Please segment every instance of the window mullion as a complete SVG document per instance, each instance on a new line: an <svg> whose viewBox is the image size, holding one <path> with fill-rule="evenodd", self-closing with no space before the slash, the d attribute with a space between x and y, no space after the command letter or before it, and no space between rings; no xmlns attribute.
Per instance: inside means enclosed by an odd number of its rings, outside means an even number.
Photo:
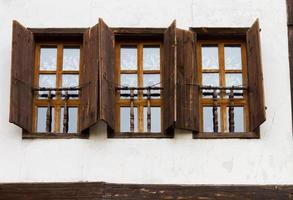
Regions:
<svg viewBox="0 0 293 200"><path fill-rule="evenodd" d="M137 58L138 66L138 87L143 87L143 45L144 44L140 43L138 45L138 60ZM139 105L137 109L138 113L138 132L142 132L144 131L143 128L144 128L143 125L143 92L144 91L140 90L138 92L138 101Z"/></svg>

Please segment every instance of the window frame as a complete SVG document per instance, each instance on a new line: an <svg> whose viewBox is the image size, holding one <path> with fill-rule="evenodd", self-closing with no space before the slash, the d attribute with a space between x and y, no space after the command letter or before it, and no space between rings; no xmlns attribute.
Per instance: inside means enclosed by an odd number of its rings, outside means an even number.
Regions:
<svg viewBox="0 0 293 200"><path fill-rule="evenodd" d="M201 75L202 77L201 69L201 65L198 63L201 62L201 55L198 49L198 45L203 41L212 44L216 41L231 43L235 43L239 44L240 41L243 46L247 50L246 44L247 40L246 38L249 28L214 28L196 27L192 27L188 30L195 32L197 36L196 52L197 62L198 67L196 73L197 79L200 77L197 84L201 85ZM248 130L249 124L249 99L247 93L248 92L244 92L247 98L246 109L245 120L244 124L246 123L245 127L246 131L244 132L223 132L218 132L216 133L212 132L208 132L198 131L200 132L193 131L193 139L260 139L260 131L259 127L253 132ZM246 64L245 68L247 69L242 68L243 80L244 82L246 76L246 82L243 86L247 86L249 81L247 75L248 66L247 63L247 53L246 51L241 55L244 60L241 62ZM202 130L203 122L203 116L202 111L203 109L201 101L202 97L198 97L200 98L200 111L199 115L200 119L200 130ZM219 68L220 71L220 65Z"/></svg>
<svg viewBox="0 0 293 200"><path fill-rule="evenodd" d="M33 78L33 85L34 87L38 86L38 80L39 70L38 65L40 57L40 45L51 46L57 46L57 61L63 58L59 58L59 45L63 44L65 47L70 46L80 46L80 64L78 72L73 74L80 74L81 72L81 67L83 64L83 35L86 29L84 28L51 28L47 29L37 28L28 28L28 30L32 32L35 39L34 54L34 64L33 69L34 73L32 74ZM79 133L63 133L60 131L57 133L53 132L44 132L40 133L36 131L37 111L37 107L47 107L42 101L41 99L36 99L34 93L33 98L32 123L32 132L29 132L23 129L22 130L22 138L25 139L83 139L89 139L89 128ZM69 100L68 107L77 107L78 111L77 115L78 121L77 130L79 130L80 108L80 99L75 99L73 100ZM60 116L61 114L61 108L64 104L61 99L57 102L52 100L52 107L59 106ZM61 77L63 73L62 66L60 66L61 70L57 68L60 63L57 63L57 67L54 71L55 74L60 73ZM57 115L56 111L52 117L52 121L58 118L54 117ZM65 74L72 74L70 70L66 70ZM80 81L80 75L79 77L79 83ZM63 128L60 126L60 130ZM61 53L63 54L63 50Z"/></svg>
<svg viewBox="0 0 293 200"><path fill-rule="evenodd" d="M120 55L120 48L117 47L121 45L132 45L132 44L136 45L140 44L143 50L143 44L152 45L160 45L160 73L161 83L164 79L162 71L163 70L164 52L164 33L167 28L111 28L115 35L115 56L116 60L115 65L115 83L119 85L120 75L120 59L118 55ZM161 111L161 132L123 132L117 131L120 126L120 119L116 120L115 129L107 128L108 138L155 138L159 139L168 138L174 138L174 128L164 131L162 130L163 116L164 114L161 106L160 105ZM116 103L116 118L120 118L120 112L117 112L120 108L120 104ZM154 106L162 104L162 94L159 100L155 99ZM119 92L116 91L116 102L120 101L119 100ZM146 100L142 100L145 102L146 104ZM141 51L141 56L143 55ZM143 67L141 63L141 68Z"/></svg>

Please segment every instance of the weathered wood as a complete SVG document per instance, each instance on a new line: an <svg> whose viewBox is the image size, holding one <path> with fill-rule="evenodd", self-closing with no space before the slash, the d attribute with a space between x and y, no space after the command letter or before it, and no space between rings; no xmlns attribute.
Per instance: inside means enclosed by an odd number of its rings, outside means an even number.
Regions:
<svg viewBox="0 0 293 200"><path fill-rule="evenodd" d="M218 115L217 99L218 96L217 91L218 90L214 90L213 93L213 109L212 107L213 115L213 130L215 133L219 132L219 128Z"/></svg>
<svg viewBox="0 0 293 200"><path fill-rule="evenodd" d="M102 19L99 19L99 77L99 119L100 119L107 123L107 125L113 129L115 129L115 71L115 53L114 34L112 31L105 23Z"/></svg>
<svg viewBox="0 0 293 200"><path fill-rule="evenodd" d="M48 133L52 132L52 113L51 98L52 100L51 90L49 90L48 93L48 102L46 116L46 132Z"/></svg>
<svg viewBox="0 0 293 200"><path fill-rule="evenodd" d="M207 39L211 38L216 39L244 39L246 38L246 34L249 28L242 28L244 27L239 28L235 27L236 28L230 28L220 27L222 28L214 27L210 28L204 27L194 27L190 28L191 31L196 32L198 40L199 39Z"/></svg>
<svg viewBox="0 0 293 200"><path fill-rule="evenodd" d="M130 132L134 132L134 90L132 89L130 89Z"/></svg>
<svg viewBox="0 0 293 200"><path fill-rule="evenodd" d="M288 26L288 40L289 52L289 56L290 72L290 80L291 96L291 102L293 102L293 26ZM291 106L292 116L292 120L293 118L293 106ZM292 127L293 125L293 119L292 121Z"/></svg>
<svg viewBox="0 0 293 200"><path fill-rule="evenodd" d="M99 66L98 62L99 50L98 51L99 45L99 41L98 30L99 24L89 29L84 33L83 44L83 56L84 54L83 64L80 71L80 84L82 87L80 93L80 123L79 128L80 126L80 132L92 126L97 122L98 118L98 98L99 94L98 85L98 78Z"/></svg>
<svg viewBox="0 0 293 200"><path fill-rule="evenodd" d="M169 129L170 128L174 127L175 117L175 83L176 55L176 21L174 21L165 32L164 35L164 61L162 73L163 75L163 90L162 107L163 131L165 131Z"/></svg>
<svg viewBox="0 0 293 200"><path fill-rule="evenodd" d="M261 125L266 119L265 109L264 96L263 77L262 68L261 55L260 36L259 34L260 30L259 25L259 21L257 20L249 30L248 29L247 36L247 64L248 68L247 72L248 76L248 86L249 108L249 125L250 131L253 131Z"/></svg>
<svg viewBox="0 0 293 200"><path fill-rule="evenodd" d="M66 91L65 96L64 102L65 100L64 107L63 122L63 133L68 133L69 126L69 122L68 105L69 96L68 91Z"/></svg>
<svg viewBox="0 0 293 200"><path fill-rule="evenodd" d="M193 32L179 29L176 30L177 56L177 64L176 93L176 120L175 127L177 128L195 131L199 131L199 125L200 121L199 116L199 88L197 84L197 76L196 51L196 36Z"/></svg>
<svg viewBox="0 0 293 200"><path fill-rule="evenodd" d="M292 26L293 24L293 0L287 0L287 22L288 26Z"/></svg>
<svg viewBox="0 0 293 200"><path fill-rule="evenodd" d="M63 199L78 200L155 200L161 200L165 199L172 200L194 200L198 199L213 200L215 199L220 200L270 200L293 199L293 185L211 185L154 185L132 184L118 184L99 182L87 183L89 182L78 182L76 183L20 183L0 184L0 200L59 200Z"/></svg>
<svg viewBox="0 0 293 200"><path fill-rule="evenodd" d="M229 99L230 100L229 107L229 132L234 132L235 130L234 112L234 93L233 89L230 90Z"/></svg>
<svg viewBox="0 0 293 200"><path fill-rule="evenodd" d="M148 88L147 93L147 132L151 132L151 92L150 88Z"/></svg>
<svg viewBox="0 0 293 200"><path fill-rule="evenodd" d="M32 132L32 118L33 98L33 94L32 90L33 86L34 62L34 52L35 44L33 34L19 23L17 21L13 21L12 51L11 70L11 80L10 103L10 111L9 122L13 123L24 129L29 132Z"/></svg>

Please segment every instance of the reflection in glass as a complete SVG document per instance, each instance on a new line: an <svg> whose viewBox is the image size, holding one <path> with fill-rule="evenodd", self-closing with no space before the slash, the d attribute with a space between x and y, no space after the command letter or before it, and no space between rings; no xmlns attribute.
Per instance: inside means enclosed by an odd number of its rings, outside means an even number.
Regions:
<svg viewBox="0 0 293 200"><path fill-rule="evenodd" d="M37 110L37 131L38 133L42 133L46 132L46 119L47 107L38 107ZM52 118L51 129L52 133L54 129L54 113L55 109L53 107L52 109Z"/></svg>
<svg viewBox="0 0 293 200"><path fill-rule="evenodd" d="M143 51L143 69L146 70L160 70L160 47L158 46L144 46Z"/></svg>
<svg viewBox="0 0 293 200"><path fill-rule="evenodd" d="M241 49L241 47L237 46L225 46L224 50L225 60L225 69L241 69L242 67Z"/></svg>
<svg viewBox="0 0 293 200"><path fill-rule="evenodd" d="M217 73L203 73L202 76L202 84L206 86L219 86L219 74Z"/></svg>
<svg viewBox="0 0 293 200"><path fill-rule="evenodd" d="M151 86L160 87L160 74L144 74L143 77L143 86L146 87Z"/></svg>
<svg viewBox="0 0 293 200"><path fill-rule="evenodd" d="M76 133L78 132L77 128L78 122L78 108L76 107L69 107L68 110L68 133ZM63 127L64 113L64 109L62 106L61 110L60 127L60 132L63 132Z"/></svg>
<svg viewBox="0 0 293 200"><path fill-rule="evenodd" d="M161 132L161 111L160 107L151 107L151 132ZM144 107L144 121L143 119L144 123L144 132L147 132L147 107Z"/></svg>
<svg viewBox="0 0 293 200"><path fill-rule="evenodd" d="M218 51L218 47L216 46L203 46L202 49L202 68L205 69L218 69L219 67Z"/></svg>
<svg viewBox="0 0 293 200"><path fill-rule="evenodd" d="M123 45L122 47L121 45L120 54L121 70L137 70L137 46L133 45Z"/></svg>
<svg viewBox="0 0 293 200"><path fill-rule="evenodd" d="M55 88L56 86L56 75L41 74L40 76L39 74L39 87L51 88ZM48 94L48 92L46 91L39 91L39 95L44 94ZM52 94L55 94L55 91L52 91Z"/></svg>
<svg viewBox="0 0 293 200"><path fill-rule="evenodd" d="M235 132L243 132L245 131L244 126L244 108L242 107L234 107L234 118L235 128ZM229 109L227 106L227 130L225 131L229 131Z"/></svg>
<svg viewBox="0 0 293 200"><path fill-rule="evenodd" d="M55 47L41 47L40 52L40 70L56 70L57 62L57 48Z"/></svg>
<svg viewBox="0 0 293 200"><path fill-rule="evenodd" d="M242 74L240 73L230 73L225 75L226 81L226 86L229 87L236 86L240 86L244 85L242 83Z"/></svg>
<svg viewBox="0 0 293 200"><path fill-rule="evenodd" d="M214 132L213 127L213 108L211 107L203 107L203 131L206 132ZM221 119L220 115L221 117L220 109L221 108L217 107L218 115L218 129L220 133L221 127Z"/></svg>
<svg viewBox="0 0 293 200"><path fill-rule="evenodd" d="M77 47L65 47L63 50L63 70L79 70L80 58L80 49Z"/></svg>
<svg viewBox="0 0 293 200"><path fill-rule="evenodd" d="M62 87L65 88L74 87L78 87L79 85L79 75L73 74L63 74L62 77ZM78 91L69 91L68 94L78 94ZM65 91L62 91L62 94L65 94Z"/></svg>
<svg viewBox="0 0 293 200"><path fill-rule="evenodd" d="M130 107L120 107L120 131L123 132L130 132ZM137 129L138 125L137 113L137 109L135 106L134 109L134 132L136 132L139 130Z"/></svg>

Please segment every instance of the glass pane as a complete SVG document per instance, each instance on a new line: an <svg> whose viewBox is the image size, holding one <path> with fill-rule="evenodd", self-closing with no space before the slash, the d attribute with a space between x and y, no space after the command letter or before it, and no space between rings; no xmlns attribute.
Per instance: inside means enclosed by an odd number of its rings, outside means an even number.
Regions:
<svg viewBox="0 0 293 200"><path fill-rule="evenodd" d="M121 107L120 110L120 131L123 132L130 132L130 107ZM134 107L134 132L137 132L138 130L138 122L137 113L137 109L138 108Z"/></svg>
<svg viewBox="0 0 293 200"><path fill-rule="evenodd" d="M63 50L63 70L79 70L80 58L80 49L77 47L65 47Z"/></svg>
<svg viewBox="0 0 293 200"><path fill-rule="evenodd" d="M218 51L218 47L216 46L203 46L202 49L202 68L205 69L218 69L219 67Z"/></svg>
<svg viewBox="0 0 293 200"><path fill-rule="evenodd" d="M42 133L46 132L46 119L47 107L38 107L37 110L37 131L38 133ZM51 129L53 133L54 127L54 112L55 110L56 109L52 108L52 118Z"/></svg>
<svg viewBox="0 0 293 200"><path fill-rule="evenodd" d="M56 88L56 75L51 75L45 74L47 75L42 74L40 75L39 76L39 87L54 88ZM44 94L48 94L48 92L46 91L41 91L40 90L39 95ZM55 94L54 90L53 92L52 90L52 94Z"/></svg>
<svg viewBox="0 0 293 200"><path fill-rule="evenodd" d="M143 86L146 87L151 86L156 87L160 87L161 83L160 85L160 74L144 74L143 77Z"/></svg>
<svg viewBox="0 0 293 200"><path fill-rule="evenodd" d="M206 132L214 132L213 127L213 108L211 107L204 107L203 110L203 131ZM220 109L221 108L217 107L218 115L218 130L220 133L221 127L221 119L220 115L221 117Z"/></svg>
<svg viewBox="0 0 293 200"><path fill-rule="evenodd" d="M124 45L122 46L121 47L120 52L121 70L137 70L137 46L133 45Z"/></svg>
<svg viewBox="0 0 293 200"><path fill-rule="evenodd" d="M68 110L68 133L76 133L78 132L77 128L78 122L78 108L76 107L69 107ZM64 107L62 107L61 110L60 127L60 132L63 132L63 128L64 112Z"/></svg>
<svg viewBox="0 0 293 200"><path fill-rule="evenodd" d="M217 73L203 73L202 76L202 84L206 86L219 86L219 74Z"/></svg>
<svg viewBox="0 0 293 200"><path fill-rule="evenodd" d="M40 50L40 70L56 70L57 62L57 48L55 47L42 47Z"/></svg>
<svg viewBox="0 0 293 200"><path fill-rule="evenodd" d="M228 87L237 86L241 86L243 85L242 80L242 74L240 73L232 73L230 74L231 73L225 75L226 79L226 86Z"/></svg>
<svg viewBox="0 0 293 200"><path fill-rule="evenodd" d="M239 46L225 46L224 50L225 58L225 69L241 69L242 67L241 51L241 47Z"/></svg>
<svg viewBox="0 0 293 200"><path fill-rule="evenodd" d="M161 108L159 107L151 107L151 132L161 132ZM144 107L144 132L147 132L147 107Z"/></svg>
<svg viewBox="0 0 293 200"><path fill-rule="evenodd" d="M143 69L146 70L160 70L160 47L158 46L144 46L143 51Z"/></svg>
<svg viewBox="0 0 293 200"><path fill-rule="evenodd" d="M235 128L235 132L245 132L244 123L244 108L242 107L234 107L234 118ZM228 130L225 131L229 131L229 112L229 108L227 108L227 128Z"/></svg>
<svg viewBox="0 0 293 200"><path fill-rule="evenodd" d="M121 74L120 79L120 85L123 87L137 87L137 74ZM130 91L128 90L121 90L120 93L123 94L130 94ZM135 90L134 93L137 94L137 90ZM124 98L130 98L128 97L121 97ZM135 98L137 98L136 96Z"/></svg>
<svg viewBox="0 0 293 200"><path fill-rule="evenodd" d="M78 87L79 85L79 75L65 74L63 74L62 77L62 87L68 88L69 87ZM78 94L78 91L70 91L67 93L72 94ZM62 94L65 94L65 91L62 91Z"/></svg>

